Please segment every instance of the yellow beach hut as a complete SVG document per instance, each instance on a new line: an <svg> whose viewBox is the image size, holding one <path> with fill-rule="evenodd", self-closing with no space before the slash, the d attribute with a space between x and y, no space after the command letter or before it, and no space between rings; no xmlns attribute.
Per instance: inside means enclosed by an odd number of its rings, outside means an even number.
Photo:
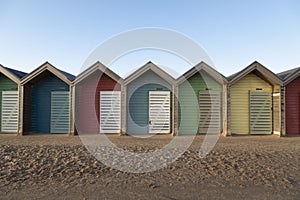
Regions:
<svg viewBox="0 0 300 200"><path fill-rule="evenodd" d="M281 131L281 123L280 112L281 108L280 101L280 89L282 82L280 78L257 61L256 61L241 71L229 77L228 89L228 128L227 135L236 134L276 134L280 135Z"/></svg>

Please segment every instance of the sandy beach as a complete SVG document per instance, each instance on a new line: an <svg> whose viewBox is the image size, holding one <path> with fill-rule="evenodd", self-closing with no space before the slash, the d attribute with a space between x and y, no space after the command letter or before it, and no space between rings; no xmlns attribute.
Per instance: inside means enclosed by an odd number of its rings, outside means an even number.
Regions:
<svg viewBox="0 0 300 200"><path fill-rule="evenodd" d="M197 136L188 150L172 164L156 171L138 174L119 171L111 168L96 160L93 156L85 147L78 136L54 135L33 135L20 137L11 135L0 135L0 193L1 199L208 199L300 199L300 137L291 137L279 138L275 136L245 136L221 137L212 151L205 158L200 158L198 154L200 146L205 136ZM172 136L157 136L146 139L113 135L108 137L113 143L125 150L135 152L146 152L161 148L172 140Z"/></svg>

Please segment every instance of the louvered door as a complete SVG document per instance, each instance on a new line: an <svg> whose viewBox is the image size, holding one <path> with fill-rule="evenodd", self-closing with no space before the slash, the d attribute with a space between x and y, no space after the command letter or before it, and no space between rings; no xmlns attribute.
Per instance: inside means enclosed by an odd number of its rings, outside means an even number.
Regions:
<svg viewBox="0 0 300 200"><path fill-rule="evenodd" d="M271 107L272 103L271 98L271 93L265 92L250 92L250 134L271 134L272 130L272 112Z"/></svg>
<svg viewBox="0 0 300 200"><path fill-rule="evenodd" d="M67 91L55 91L51 92L51 117L50 132L53 133L69 133L70 125L70 119L69 92Z"/></svg>
<svg viewBox="0 0 300 200"><path fill-rule="evenodd" d="M121 92L119 91L100 91L100 133L120 133L121 127Z"/></svg>
<svg viewBox="0 0 300 200"><path fill-rule="evenodd" d="M200 91L199 94L199 133L204 134L211 132L212 133L220 133L221 127L220 128L221 120L221 103L220 92L216 92Z"/></svg>
<svg viewBox="0 0 300 200"><path fill-rule="evenodd" d="M149 133L170 133L170 92L168 91L149 91Z"/></svg>
<svg viewBox="0 0 300 200"><path fill-rule="evenodd" d="M1 131L4 132L8 132L6 133L12 132L14 133L18 131L18 116L19 112L18 105L18 91L2 91L2 111L1 116L2 114Z"/></svg>

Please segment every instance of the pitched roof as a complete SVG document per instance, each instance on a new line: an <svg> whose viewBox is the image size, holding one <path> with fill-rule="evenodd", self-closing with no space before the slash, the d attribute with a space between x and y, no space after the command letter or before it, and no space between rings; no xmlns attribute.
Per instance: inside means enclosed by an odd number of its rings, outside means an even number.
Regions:
<svg viewBox="0 0 300 200"><path fill-rule="evenodd" d="M62 73L64 75L71 81L73 81L76 77L76 76L67 72L56 68L56 69Z"/></svg>
<svg viewBox="0 0 300 200"><path fill-rule="evenodd" d="M278 74L279 77L284 81L284 85L286 85L292 81L300 76L300 67L296 68L289 70L279 73Z"/></svg>
<svg viewBox="0 0 300 200"><path fill-rule="evenodd" d="M6 76L12 80L16 83L20 83L21 78L22 78L27 74L24 72L22 72L11 68L5 67L0 64L0 73L4 74Z"/></svg>
<svg viewBox="0 0 300 200"><path fill-rule="evenodd" d="M27 73L13 69L12 68L4 67L5 69L20 79L22 79Z"/></svg>
<svg viewBox="0 0 300 200"><path fill-rule="evenodd" d="M254 62L242 70L227 77L228 81L229 79L229 84L233 84L245 76L254 71L258 71L267 81L273 84L277 84L282 85L282 81L278 76L268 69L258 62L256 61L254 61Z"/></svg>
<svg viewBox="0 0 300 200"><path fill-rule="evenodd" d="M227 80L230 81L240 72L237 72L229 76L227 76Z"/></svg>
<svg viewBox="0 0 300 200"><path fill-rule="evenodd" d="M296 68L295 68L281 72L277 74L282 80L284 80L288 78L289 77L298 70L300 69L300 67Z"/></svg>

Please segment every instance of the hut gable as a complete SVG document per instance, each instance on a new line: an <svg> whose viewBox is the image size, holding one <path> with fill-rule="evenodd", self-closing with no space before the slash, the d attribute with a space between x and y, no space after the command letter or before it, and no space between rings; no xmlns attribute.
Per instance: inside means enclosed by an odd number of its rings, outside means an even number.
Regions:
<svg viewBox="0 0 300 200"><path fill-rule="evenodd" d="M240 71L228 77L227 78L229 82L230 86L231 85L235 83L247 75L253 72L254 73L261 78L272 84L277 84L282 85L282 80L278 76L268 69L258 62L256 61L255 61L247 67Z"/></svg>
<svg viewBox="0 0 300 200"><path fill-rule="evenodd" d="M190 78L197 73L201 72L199 71L203 71L205 72L210 76L217 82L221 84L227 83L228 82L226 77L214 69L204 62L203 61L193 67L189 70L179 77L178 77L176 81L178 86L179 85L182 84L184 81Z"/></svg>
<svg viewBox="0 0 300 200"><path fill-rule="evenodd" d="M27 83L44 72L47 71L49 71L50 72L63 81L68 84L71 85L73 80L75 79L75 76L64 71L60 70L56 68L51 64L48 62L46 62L39 67L30 73L28 74L22 79L21 84L23 85Z"/></svg>
<svg viewBox="0 0 300 200"><path fill-rule="evenodd" d="M98 61L90 67L86 69L78 75L74 81L74 84L76 84L84 80L91 75L97 71L99 71L108 76L112 79L117 82L122 82L123 80L120 76L108 68L104 66L101 62Z"/></svg>
<svg viewBox="0 0 300 200"><path fill-rule="evenodd" d="M157 75L162 79L171 84L171 85L175 83L175 79L170 75L166 72L150 61L149 62L145 64L145 65L138 69L127 77L126 77L124 81L124 85L127 85L147 72L150 71L154 72Z"/></svg>

